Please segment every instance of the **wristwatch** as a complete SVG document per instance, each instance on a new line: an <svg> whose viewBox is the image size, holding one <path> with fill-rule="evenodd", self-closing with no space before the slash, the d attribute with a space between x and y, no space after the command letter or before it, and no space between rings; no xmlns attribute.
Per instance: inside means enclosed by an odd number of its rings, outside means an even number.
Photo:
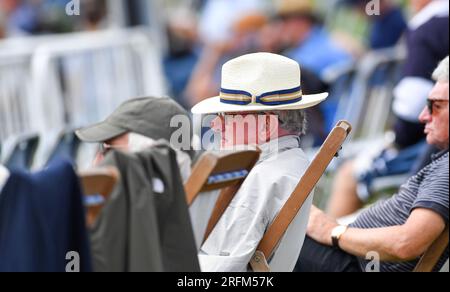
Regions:
<svg viewBox="0 0 450 292"><path fill-rule="evenodd" d="M332 245L337 248L341 248L339 246L339 241L342 235L347 231L348 227L348 226L343 225L339 225L333 229L331 233Z"/></svg>

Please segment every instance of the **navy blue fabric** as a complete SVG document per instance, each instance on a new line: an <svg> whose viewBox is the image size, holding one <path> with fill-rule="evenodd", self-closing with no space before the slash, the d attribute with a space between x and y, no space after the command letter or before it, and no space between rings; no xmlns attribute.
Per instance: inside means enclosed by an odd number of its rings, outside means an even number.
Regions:
<svg viewBox="0 0 450 292"><path fill-rule="evenodd" d="M370 32L369 41L370 48L373 50L395 46L400 39L407 28L407 23L403 14L401 7L396 5L383 10L379 15L373 15L369 16L369 19L372 23L372 27ZM369 0L344 0L340 2L345 5L355 6L360 9L365 10Z"/></svg>
<svg viewBox="0 0 450 292"><path fill-rule="evenodd" d="M256 102L265 105L281 105L290 104L298 102L302 100L302 94L301 90L302 90L301 86L295 88L283 90L268 92L262 94L256 97ZM252 101L252 94L246 91L240 90L227 89L221 88L221 94L240 95L244 96L249 97L247 101L227 99L221 98L222 103L238 105L249 105ZM274 96L289 94L293 94L298 93L298 97L287 100L269 101L265 101L265 99Z"/></svg>
<svg viewBox="0 0 450 292"><path fill-rule="evenodd" d="M317 242L308 236L306 236L301 252L293 272L349 272L356 273L363 272L356 257L343 251L338 248L327 246Z"/></svg>
<svg viewBox="0 0 450 292"><path fill-rule="evenodd" d="M441 60L443 60L449 53L449 17L434 17L416 30L407 32L407 41L408 53L407 62L405 62L404 73L404 77L421 77L430 80L433 72Z"/></svg>
<svg viewBox="0 0 450 292"><path fill-rule="evenodd" d="M47 162L47 165L50 165L55 162L63 159L68 160L75 163L78 150L80 146L81 142L74 132L70 132L63 135L58 142L56 146L52 152L50 157Z"/></svg>
<svg viewBox="0 0 450 292"><path fill-rule="evenodd" d="M426 137L424 133L425 125L421 123L416 123L404 120L399 117L398 116L393 126L396 136L395 143L399 149L404 149L412 146L418 143Z"/></svg>
<svg viewBox="0 0 450 292"><path fill-rule="evenodd" d="M370 40L370 45L371 49L380 49L395 46L407 28L407 24L400 8L394 7L393 9L379 16L374 17L373 26L371 31Z"/></svg>
<svg viewBox="0 0 450 292"><path fill-rule="evenodd" d="M0 272L10 271L17 272L66 272L66 266L73 258L66 260L67 253L74 251L79 253L80 259L80 271L85 272L91 271L91 265L87 234L84 216L84 208L78 179L71 164L65 161L60 161L35 174L12 170L10 177L0 195Z"/></svg>
<svg viewBox="0 0 450 292"><path fill-rule="evenodd" d="M449 17L434 17L418 28L414 30L408 30L407 35L407 41L408 55L403 70L403 77L420 77L432 81L432 74L439 63L442 60L449 54ZM423 125L418 124L405 121L397 116L394 129L396 136L396 144L402 147L408 147L416 143L424 137ZM426 99L426 95L422 98Z"/></svg>
<svg viewBox="0 0 450 292"><path fill-rule="evenodd" d="M359 184L365 188L366 192L365 194L359 194L361 199L370 197L373 193L373 183L375 179L385 177L409 173L417 161L418 157L420 157L420 153L426 149L427 145L425 141L422 141L417 144L402 150L396 155L392 157L389 156L387 151L385 150L378 156L374 160L369 170L358 177Z"/></svg>

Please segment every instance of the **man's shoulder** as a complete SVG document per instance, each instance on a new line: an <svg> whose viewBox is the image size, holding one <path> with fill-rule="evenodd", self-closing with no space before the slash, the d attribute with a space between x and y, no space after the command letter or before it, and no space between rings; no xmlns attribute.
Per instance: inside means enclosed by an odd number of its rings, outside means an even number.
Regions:
<svg viewBox="0 0 450 292"><path fill-rule="evenodd" d="M448 172L449 166L449 153L447 150L446 152L442 152L436 155L432 163L434 169L439 169L443 170L447 169L447 173Z"/></svg>
<svg viewBox="0 0 450 292"><path fill-rule="evenodd" d="M410 34L413 39L419 39L426 42L436 44L441 44L441 46L444 39L449 39L448 35L449 27L448 28L449 16L442 17L440 16L436 16L416 28L411 30Z"/></svg>
<svg viewBox="0 0 450 292"><path fill-rule="evenodd" d="M446 174L448 179L449 171L449 155L448 150L447 152L435 160L435 168L436 170Z"/></svg>
<svg viewBox="0 0 450 292"><path fill-rule="evenodd" d="M276 154L271 157L267 159L263 159L261 163L257 165L276 165L281 163L284 164L284 163L291 164L298 163L300 162L309 164L309 160L305 152L300 148L291 148L293 149L286 150Z"/></svg>
<svg viewBox="0 0 450 292"><path fill-rule="evenodd" d="M291 174L294 177L296 177L303 173L306 169L309 166L310 162L307 156L302 149L298 148L294 148L283 152L276 155L260 162L253 169L251 173L253 176L275 177L283 176Z"/></svg>
<svg viewBox="0 0 450 292"><path fill-rule="evenodd" d="M422 177L423 180L437 182L444 181L448 182L449 170L449 155L448 150L447 152L443 152L434 157L433 161L421 171Z"/></svg>
<svg viewBox="0 0 450 292"><path fill-rule="evenodd" d="M447 15L445 16L434 16L417 28L417 31L422 31L420 32L429 31L442 31L444 28L443 24L445 24L449 22L449 16Z"/></svg>

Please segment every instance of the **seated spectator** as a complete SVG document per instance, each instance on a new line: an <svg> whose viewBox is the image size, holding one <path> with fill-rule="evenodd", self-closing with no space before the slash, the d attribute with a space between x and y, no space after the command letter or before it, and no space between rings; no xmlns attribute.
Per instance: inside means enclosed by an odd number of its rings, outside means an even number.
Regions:
<svg viewBox="0 0 450 292"><path fill-rule="evenodd" d="M274 18L266 23L257 34L257 42L261 51L273 53L282 55L289 45L283 41L283 24L280 19ZM306 110L309 121L308 132L302 141L302 147L319 146L323 143L327 135L326 126L325 113L330 111L328 102L317 107L310 108ZM329 88L329 84L322 80L319 75L312 71L303 67L302 68L302 89L304 94L316 94L322 92L327 92Z"/></svg>
<svg viewBox="0 0 450 292"><path fill-rule="evenodd" d="M448 0L425 0L423 1L412 1L414 9L417 13L410 22L407 34L407 46L408 54L403 71L403 78L394 90L394 96L393 111L396 117L396 121L393 129L395 133L395 141L390 145L375 151L366 151L356 158L348 162L339 170L333 190L328 210L329 215L337 218L345 216L357 211L365 203L370 199L373 194L371 190L374 179L379 177L410 173L416 163L416 159L424 149L422 145L424 139L423 126L417 119L426 102L426 96L433 86L433 82L430 78L432 72L439 62L448 55L449 47L449 19Z"/></svg>
<svg viewBox="0 0 450 292"><path fill-rule="evenodd" d="M365 258L370 251L378 253L381 263L381 271L401 272L412 271L418 262L418 259L440 235L449 223L449 60L448 56L439 66L433 75L437 82L429 95L428 102L428 107L424 108L418 119L426 125L425 130L428 143L438 147L443 151L433 157L433 161L416 175L410 178L399 190L398 194L387 200L376 204L358 216L355 222L349 226L340 226L335 219L328 217L314 206L311 213L306 240L296 267L296 271L332 271L336 272L349 271L366 271L366 263ZM449 256L448 249L440 259L437 270L441 268Z"/></svg>
<svg viewBox="0 0 450 292"><path fill-rule="evenodd" d="M173 134L176 129L171 127L171 119L176 116L184 116L189 119L188 113L178 104L169 98L144 97L130 100L124 103L103 122L78 130L76 133L80 140L91 143L101 143L100 150L97 154L94 163L96 165L102 161L108 151L112 149L117 149L133 152L143 150L151 145L156 141L162 139L170 143ZM177 157L183 181L186 181L190 174L191 166L191 158L187 152L176 149L177 153Z"/></svg>
<svg viewBox="0 0 450 292"><path fill-rule="evenodd" d="M320 23L313 10L313 5L311 0L282 0L277 8L279 17L283 20L283 31L282 38L284 38L284 43L291 47L284 53L289 57L295 60L304 68L310 70L319 76L323 75L325 70L334 65L347 62L351 60L351 56L336 44L331 38L327 31Z"/></svg>
<svg viewBox="0 0 450 292"><path fill-rule="evenodd" d="M268 53L255 53L234 59L225 64L222 71L222 83L220 96L207 99L192 108L193 114L220 114L212 123L212 127L220 136L222 149L231 149L245 145L259 145L262 151L260 160L250 173L211 233L200 249L199 256L202 271L239 272L246 271L248 264L265 232L295 188L309 164L307 157L300 147L300 137L305 133L306 125L304 109L314 106L326 99L327 94L307 95L302 96L299 66L297 62L282 56ZM303 241L303 234L296 234L295 240ZM295 264L295 259L292 265L285 263L291 270ZM311 204L313 196L310 196L306 204ZM301 246L294 253L298 254Z"/></svg>

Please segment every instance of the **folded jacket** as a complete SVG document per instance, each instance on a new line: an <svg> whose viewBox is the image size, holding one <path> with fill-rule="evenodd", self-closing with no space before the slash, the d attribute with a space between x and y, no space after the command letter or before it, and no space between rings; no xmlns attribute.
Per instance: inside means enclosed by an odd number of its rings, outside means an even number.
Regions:
<svg viewBox="0 0 450 292"><path fill-rule="evenodd" d="M95 271L130 272L195 272L200 270L196 250L187 204L175 153L168 145L159 144L141 153L129 154L118 152L113 152L105 158L104 165L112 165L118 168L121 178L119 183L104 207L91 232L91 244Z"/></svg>

